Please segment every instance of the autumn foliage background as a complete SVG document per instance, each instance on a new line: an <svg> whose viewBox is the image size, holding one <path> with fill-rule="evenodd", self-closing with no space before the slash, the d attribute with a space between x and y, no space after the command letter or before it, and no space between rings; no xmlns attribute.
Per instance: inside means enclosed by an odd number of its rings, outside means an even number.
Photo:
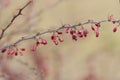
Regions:
<svg viewBox="0 0 120 80"><path fill-rule="evenodd" d="M77 41L73 41L70 36L66 34L61 36L64 38L64 42L56 46L53 43L50 39L51 34L46 34L42 36L41 37L47 40L48 44L44 46L44 45L39 46L35 52L31 52L30 48L34 45L35 41L34 39L32 40L24 41L19 44L18 43L18 47L25 47L26 49L23 56L9 56L6 54L1 53L0 56L0 80L119 80L120 78L120 63L119 65L120 57L120 29L115 33L112 32L113 27L116 26L111 23L103 23L102 25L101 23L100 33L100 37L96 38L94 33L91 31L89 32L88 37L80 39ZM23 10L23 16L18 17L12 25L6 32L4 37L0 42L0 47L5 45L8 44L12 43L20 38L25 36L29 36L38 32L40 32L45 31L49 29L53 29L62 25L63 24L76 24L80 22L84 22L90 19L97 21L107 19L108 16L112 14L115 18L119 19L120 17L120 6L119 1L115 0L33 0L33 3L31 4ZM28 0L0 0L0 27L1 29L8 24L11 19L17 12L19 8L20 8L28 2ZM85 25L85 26L89 31L90 29L90 25Z"/></svg>

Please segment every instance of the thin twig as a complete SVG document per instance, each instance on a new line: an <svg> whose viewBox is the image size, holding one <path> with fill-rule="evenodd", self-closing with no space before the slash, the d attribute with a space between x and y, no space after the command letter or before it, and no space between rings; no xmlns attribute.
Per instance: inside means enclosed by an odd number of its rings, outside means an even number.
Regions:
<svg viewBox="0 0 120 80"><path fill-rule="evenodd" d="M111 21L107 20L102 20L100 21L96 21L98 22L92 21L87 21L83 23L71 25L63 26L59 27L55 29L45 31L38 33L35 34L31 36L25 37L23 37L19 39L15 42L9 45L8 45L1 47L0 46L0 50L4 50L3 49L11 47L16 45L21 42L33 39L38 36L43 35L49 33L57 32L57 31L67 28L76 28L80 26L82 26L88 24L93 24L100 23L111 22L115 21L114 22L120 23L120 20L115 20Z"/></svg>
<svg viewBox="0 0 120 80"><path fill-rule="evenodd" d="M22 11L32 2L31 0L26 4L20 9L19 8L19 12L13 17L8 25L3 29L2 30L0 37L0 41L2 39L4 35L6 30L8 29L18 16L22 15Z"/></svg>

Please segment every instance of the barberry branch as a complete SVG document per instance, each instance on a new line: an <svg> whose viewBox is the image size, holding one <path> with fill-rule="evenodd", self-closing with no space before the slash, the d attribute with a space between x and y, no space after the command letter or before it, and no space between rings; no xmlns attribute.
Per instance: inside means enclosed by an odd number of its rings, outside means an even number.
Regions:
<svg viewBox="0 0 120 80"><path fill-rule="evenodd" d="M3 29L2 30L1 34L0 35L0 41L2 39L7 29L8 29L18 16L22 15L22 11L33 1L31 0L20 9L19 10L17 14L15 15L14 16L11 20L9 24Z"/></svg>
<svg viewBox="0 0 120 80"><path fill-rule="evenodd" d="M29 40L34 39L38 36L39 36L49 33L54 33L52 34L59 32L61 30L67 29L65 30L70 29L72 30L68 32L72 35L73 41L74 39L76 41L77 40L75 35L72 34L77 33L75 32L74 31L78 31L77 35L78 34L79 37L84 37L82 36L86 37L88 33L87 29L84 27L84 25L91 24L91 28L95 33L97 38L99 35L99 31L98 30L100 26L101 28L101 23L110 22L114 23L113 24L117 23L115 24L119 23L118 24L117 26L113 28L113 32L116 32L117 28L120 24L120 19L113 19L110 15L109 18L105 20L104 20L97 21L89 20L85 22L71 25L62 25L62 26L55 29L45 31L34 34L32 36L24 37L23 37L19 39L15 42L9 45L8 45L1 47L0 46L0 50L3 50L17 45L18 43ZM80 32L79 30L77 30L78 26L79 28L80 26ZM81 30L83 32L81 35L81 31L80 33ZM57 45L56 42L55 44ZM37 44L39 44L38 42ZM92 26L93 25L95 26ZM53 41L54 43L54 40Z"/></svg>

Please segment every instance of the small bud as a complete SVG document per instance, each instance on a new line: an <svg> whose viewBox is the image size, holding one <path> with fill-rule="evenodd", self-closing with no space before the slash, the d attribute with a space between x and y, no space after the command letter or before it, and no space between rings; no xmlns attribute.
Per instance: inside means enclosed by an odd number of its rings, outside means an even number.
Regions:
<svg viewBox="0 0 120 80"><path fill-rule="evenodd" d="M108 21L112 21L114 19L113 16L114 15L110 15L109 17L108 15Z"/></svg>

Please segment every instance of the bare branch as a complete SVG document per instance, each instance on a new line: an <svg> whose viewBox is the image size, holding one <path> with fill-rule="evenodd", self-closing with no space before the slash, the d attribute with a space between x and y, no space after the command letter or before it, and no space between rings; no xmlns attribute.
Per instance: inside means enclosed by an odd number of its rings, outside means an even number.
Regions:
<svg viewBox="0 0 120 80"><path fill-rule="evenodd" d="M0 37L0 41L2 39L6 30L8 29L18 16L22 15L22 11L32 2L31 0L26 4L20 9L19 8L19 12L13 17L8 25L3 29L2 30Z"/></svg>

